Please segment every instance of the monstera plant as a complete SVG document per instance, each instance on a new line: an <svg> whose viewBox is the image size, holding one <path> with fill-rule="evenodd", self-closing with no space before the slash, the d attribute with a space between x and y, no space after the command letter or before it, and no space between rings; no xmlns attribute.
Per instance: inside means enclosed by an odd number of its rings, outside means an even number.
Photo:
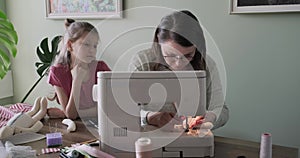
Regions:
<svg viewBox="0 0 300 158"><path fill-rule="evenodd" d="M57 35L59 36L55 36L51 41L51 49L49 49L48 40L48 38L47 37L42 40L40 44L36 49L36 51L37 55L40 60L40 61L35 63L35 65L37 68L37 72L40 77L39 78L34 84L24 97L21 102L22 103L26 100L29 95L34 89L45 75L47 75L52 62L58 52L58 45L60 41L61 36Z"/></svg>
<svg viewBox="0 0 300 158"><path fill-rule="evenodd" d="M10 67L11 63L11 57L15 57L17 53L17 49L16 46L18 42L18 38L17 33L14 28L13 24L10 22L5 13L0 10L0 80L3 79Z"/></svg>

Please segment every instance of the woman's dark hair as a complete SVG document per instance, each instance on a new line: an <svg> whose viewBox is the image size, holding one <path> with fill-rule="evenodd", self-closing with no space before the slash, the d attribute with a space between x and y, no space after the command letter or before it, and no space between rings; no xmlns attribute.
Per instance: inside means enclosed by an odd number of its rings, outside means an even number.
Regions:
<svg viewBox="0 0 300 158"><path fill-rule="evenodd" d="M205 70L206 68L205 60L206 52L206 44L204 36L203 31L198 20L195 15L193 15L190 11L186 10L176 11L162 18L160 23L156 29L154 36L153 44L152 48L159 60L159 63L163 63L161 64L157 64L156 68L159 69L158 67L161 65L166 65L162 55L161 50L160 43L163 43L172 40L184 47L189 47L194 45L197 49L195 55L190 63L194 70Z"/></svg>

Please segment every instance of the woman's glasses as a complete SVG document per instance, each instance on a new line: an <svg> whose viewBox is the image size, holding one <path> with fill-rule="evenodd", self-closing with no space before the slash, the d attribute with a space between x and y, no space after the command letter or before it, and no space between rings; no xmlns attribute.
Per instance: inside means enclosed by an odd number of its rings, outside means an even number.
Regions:
<svg viewBox="0 0 300 158"><path fill-rule="evenodd" d="M175 61L180 60L186 60L191 61L193 59L194 55L195 54L191 55L189 54L187 55L168 55L162 56L167 60L171 60Z"/></svg>
<svg viewBox="0 0 300 158"><path fill-rule="evenodd" d="M196 48L194 51L188 54L182 55L172 54L170 53L162 56L166 59L164 60L173 61L179 61L177 60L186 61L191 61L193 58L195 54ZM163 54L165 54L164 52Z"/></svg>

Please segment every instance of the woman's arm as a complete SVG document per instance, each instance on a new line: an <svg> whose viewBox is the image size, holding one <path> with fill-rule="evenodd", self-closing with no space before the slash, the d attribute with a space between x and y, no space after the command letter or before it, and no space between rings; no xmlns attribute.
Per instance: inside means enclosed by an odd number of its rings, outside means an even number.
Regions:
<svg viewBox="0 0 300 158"><path fill-rule="evenodd" d="M228 121L229 117L229 110L227 106L225 104L225 100L222 88L224 88L222 86L220 77L219 72L215 63L208 55L207 57L207 64L208 68L207 79L207 106L208 110L206 119L214 124L214 129L218 128L224 125Z"/></svg>

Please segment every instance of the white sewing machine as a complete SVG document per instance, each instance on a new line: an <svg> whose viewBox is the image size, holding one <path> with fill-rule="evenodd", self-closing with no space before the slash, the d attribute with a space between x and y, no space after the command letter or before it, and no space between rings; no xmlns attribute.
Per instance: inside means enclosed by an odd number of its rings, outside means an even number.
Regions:
<svg viewBox="0 0 300 158"><path fill-rule="evenodd" d="M99 133L101 144L101 150L116 156L120 156L124 157L124 154L135 152L135 141L141 137L147 137L151 139L152 145L151 151L153 157L193 157L214 156L214 138L212 133L209 129L199 134L190 134L181 130L176 132L166 131L148 126L142 126L140 116L141 106L145 106L156 105L161 107L167 103L177 103L177 114L181 116L192 116L203 115L206 111L206 76L205 71L178 71L174 72L170 71L143 71L138 72L98 72L98 84L94 86L93 93L94 100L98 102L98 111Z"/></svg>

